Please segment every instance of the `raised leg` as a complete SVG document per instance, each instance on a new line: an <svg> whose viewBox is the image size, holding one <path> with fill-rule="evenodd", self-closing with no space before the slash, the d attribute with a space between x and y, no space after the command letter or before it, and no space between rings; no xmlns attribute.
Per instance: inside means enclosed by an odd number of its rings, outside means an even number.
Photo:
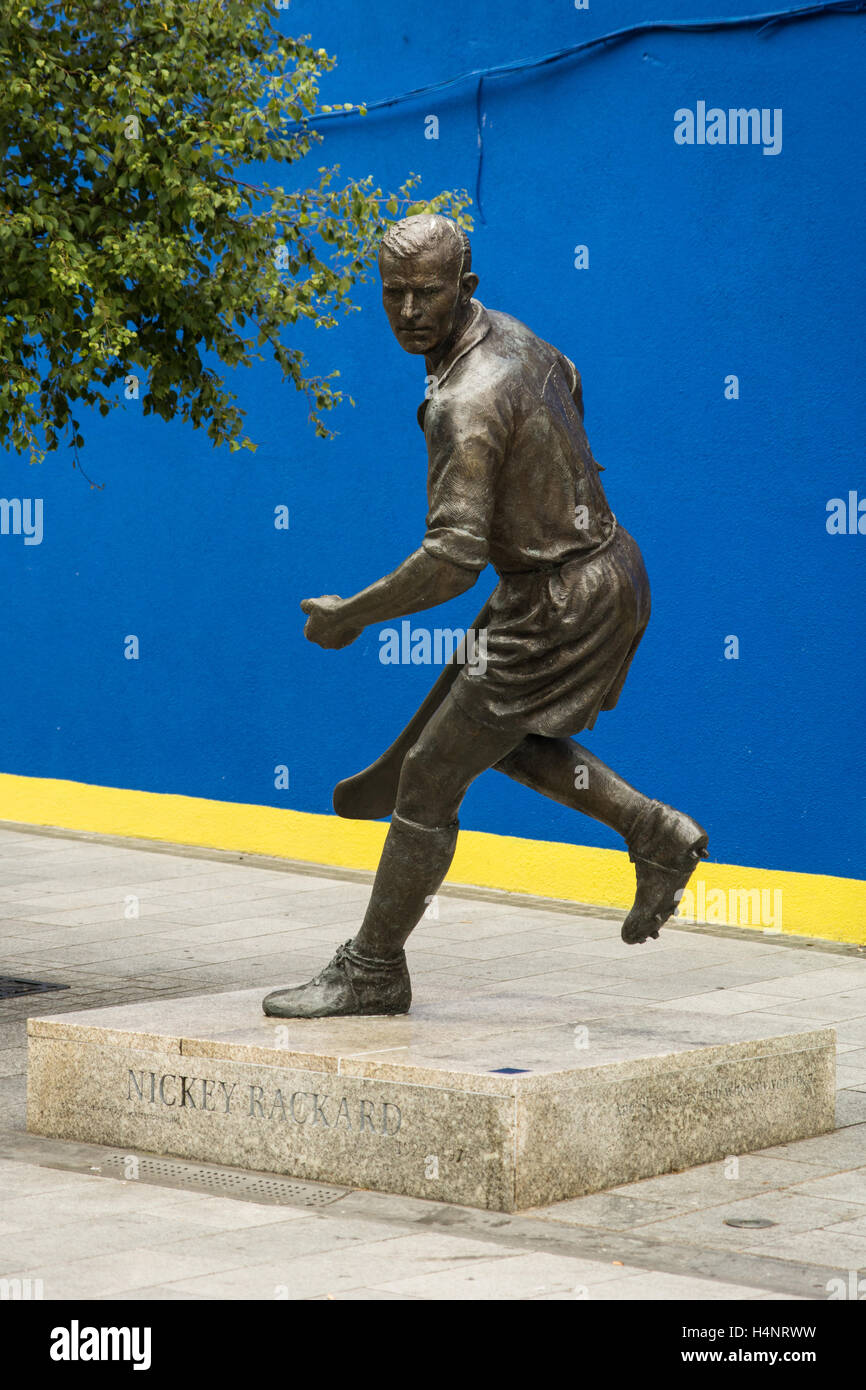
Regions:
<svg viewBox="0 0 866 1390"><path fill-rule="evenodd" d="M495 769L557 801L602 822L619 833L628 842L631 830L641 812L650 804L649 799L634 788L587 749L572 739L528 735L519 745L496 764Z"/></svg>
<svg viewBox="0 0 866 1390"><path fill-rule="evenodd" d="M555 800L600 821L617 831L625 840L636 872L636 896L621 932L626 944L639 944L658 935L660 926L675 912L680 897L700 858L706 857L707 834L694 819L639 792L584 747L570 739L550 739L530 735L495 765L497 770Z"/></svg>

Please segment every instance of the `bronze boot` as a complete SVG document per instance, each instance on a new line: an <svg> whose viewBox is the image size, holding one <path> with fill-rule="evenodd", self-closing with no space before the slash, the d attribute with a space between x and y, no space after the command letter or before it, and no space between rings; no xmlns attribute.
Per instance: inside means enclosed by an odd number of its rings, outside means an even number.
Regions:
<svg viewBox="0 0 866 1390"><path fill-rule="evenodd" d="M386 1015L407 1014L411 1003L411 985L404 952L389 960L375 960L360 955L349 941L338 948L333 958L321 973L307 984L273 992L263 1000L263 1011L267 1016L283 1018L321 1018L339 1016Z"/></svg>
<svg viewBox="0 0 866 1390"><path fill-rule="evenodd" d="M357 937L341 946L328 966L308 984L270 994L263 1002L264 1013L273 1017L312 1018L353 1015L391 1015L408 1013L411 1001L411 986L403 945L420 920L442 882L453 857L458 833L457 821L446 827L424 827L393 813L365 917Z"/></svg>
<svg viewBox="0 0 866 1390"><path fill-rule="evenodd" d="M636 891L634 903L622 927L622 939L629 944L637 944L659 936L659 929L676 910L682 893L700 859L707 856L708 835L698 823L688 816L658 801L651 801L639 814L628 836L629 855L635 865Z"/></svg>

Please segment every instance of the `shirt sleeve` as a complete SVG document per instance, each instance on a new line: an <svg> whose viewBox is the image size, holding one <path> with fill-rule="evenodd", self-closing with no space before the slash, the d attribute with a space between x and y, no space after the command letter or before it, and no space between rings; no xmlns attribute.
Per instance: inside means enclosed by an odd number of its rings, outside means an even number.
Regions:
<svg viewBox="0 0 866 1390"><path fill-rule="evenodd" d="M584 409L581 377L573 362L562 354L560 354L561 360L565 365L570 394L578 411L582 425L584 418ZM590 451L593 462L598 472L607 471L595 458Z"/></svg>
<svg viewBox="0 0 866 1390"><path fill-rule="evenodd" d="M569 390L579 414L581 421L583 421L584 412L583 403L582 384L580 374L572 361L562 354L560 354L566 368L566 375L569 385Z"/></svg>
<svg viewBox="0 0 866 1390"><path fill-rule="evenodd" d="M429 403L424 424L428 450L428 510L423 548L432 555L464 568L480 571L488 564L491 525L495 507L497 476L508 446L509 424L506 410L495 402L471 403L433 398Z"/></svg>

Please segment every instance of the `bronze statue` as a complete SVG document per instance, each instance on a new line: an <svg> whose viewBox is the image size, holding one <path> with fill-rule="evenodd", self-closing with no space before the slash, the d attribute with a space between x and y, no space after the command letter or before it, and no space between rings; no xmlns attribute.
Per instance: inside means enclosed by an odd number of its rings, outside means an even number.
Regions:
<svg viewBox="0 0 866 1390"><path fill-rule="evenodd" d="M478 283L466 234L442 216L409 216L388 231L378 252L384 307L396 339L407 352L425 357L430 388L418 414L429 453L427 530L422 545L398 569L348 600L332 594L302 601L307 638L325 648L344 648L368 626L431 608L467 591L490 562L500 581L473 625L487 634L484 670L464 664L446 666L424 703L398 740L372 767L338 785L333 802L338 813L359 818L392 817L363 924L314 981L266 996L265 1014L295 1018L406 1013L412 994L403 946L450 867L458 835L458 808L472 780L491 767L615 829L624 838L636 871L636 899L621 929L624 942L635 944L657 936L706 848L708 836L694 819L637 791L568 735L593 727L599 711L614 708L651 612L649 586L640 551L608 506L584 429L581 378L571 361L510 316L487 310L473 297Z"/></svg>

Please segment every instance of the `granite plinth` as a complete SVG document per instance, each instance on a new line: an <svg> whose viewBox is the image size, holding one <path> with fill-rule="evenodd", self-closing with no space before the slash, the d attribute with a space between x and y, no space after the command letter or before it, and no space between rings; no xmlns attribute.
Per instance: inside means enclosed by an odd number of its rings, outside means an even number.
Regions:
<svg viewBox="0 0 866 1390"><path fill-rule="evenodd" d="M784 1032L777 1018L762 1025L732 1017L622 1008L583 1023L577 1002L567 1022L563 1001L537 1001L522 1017L507 994L476 1011L472 999L416 1006L411 1015L396 1018L283 1021L263 1017L259 989L34 1018L29 1021L28 1128L36 1133L503 1211L543 1205L725 1157L820 1134L834 1128L835 1035L832 1029Z"/></svg>

